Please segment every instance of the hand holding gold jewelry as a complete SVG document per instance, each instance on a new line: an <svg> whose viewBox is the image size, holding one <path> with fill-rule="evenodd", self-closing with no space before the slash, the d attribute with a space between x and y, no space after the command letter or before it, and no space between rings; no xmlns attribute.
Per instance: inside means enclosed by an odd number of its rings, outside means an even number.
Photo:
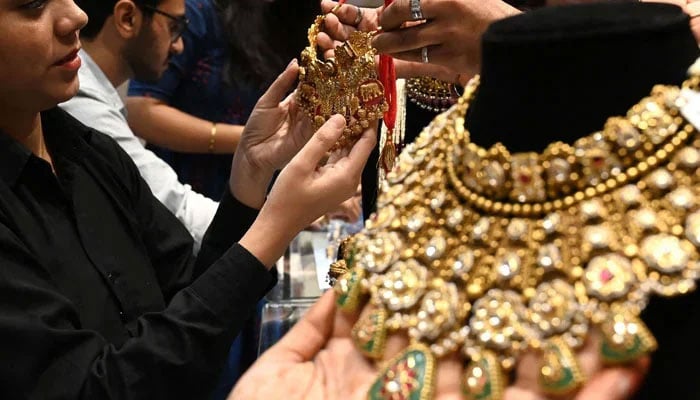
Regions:
<svg viewBox="0 0 700 400"><path fill-rule="evenodd" d="M520 12L501 0L396 0L382 11L378 22L383 31L375 36L373 44L379 52L389 54L397 59L414 62L432 63L446 67L456 72L474 74L479 71L480 59L480 43L482 34L492 22ZM426 19L425 24L413 25L406 23Z"/></svg>
<svg viewBox="0 0 700 400"><path fill-rule="evenodd" d="M329 0L323 0L321 4L322 10L326 14L323 29L318 35L317 43L326 59L334 57L335 47L348 40L350 33L360 30L367 32L374 31L379 28L379 16L384 7L374 8L362 8L359 14L356 7L346 4L338 8L336 2ZM455 77L459 72L442 65L430 63L424 63L420 60L410 61L395 59L396 74L398 78L410 78L420 76L429 76L447 82L453 82ZM360 14L362 20L357 23Z"/></svg>
<svg viewBox="0 0 700 400"><path fill-rule="evenodd" d="M228 399L263 400L274 399L297 400L368 400L367 393L379 371L375 365L367 360L353 345L352 328L360 315L336 311L335 294L329 290L279 343L263 354L239 381ZM622 368L599 370L600 364L595 358L594 342L581 352L580 360L585 372L592 378L573 400L626 400L635 389L643 374L643 367L633 366ZM438 377L434 394L435 400L463 400L459 383L463 370L461 364L453 360L440 360L438 364ZM549 400L537 392L537 381L532 379L531 371L536 371L538 360L533 357L523 361L518 368L518 379L515 385L505 390L504 400ZM371 397L368 399L407 399L404 382L397 378L396 384L388 386L382 397ZM400 352L405 343L405 339L397 336L388 338L385 359L389 360Z"/></svg>

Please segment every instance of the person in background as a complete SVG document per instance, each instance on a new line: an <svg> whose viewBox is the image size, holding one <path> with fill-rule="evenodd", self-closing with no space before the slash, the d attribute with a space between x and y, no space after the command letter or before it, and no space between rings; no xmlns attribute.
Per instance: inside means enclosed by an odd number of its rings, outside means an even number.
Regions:
<svg viewBox="0 0 700 400"><path fill-rule="evenodd" d="M164 72L171 57L184 51L181 36L187 27L185 15L169 17L156 11L169 8L169 3L182 3L182 0L164 3L154 0L139 0L135 2L122 0L77 0L76 4L84 10L90 19L80 34L84 45L79 54L84 63L79 71L80 87L77 95L59 106L84 124L97 129L115 139L122 149L127 152L139 169L140 173L156 197L178 218L193 237L196 252L201 244L204 235L216 212L218 203L196 192L190 186L180 182L176 172L165 162L146 148L130 129L126 119L126 108L116 88L132 78L143 79L158 79ZM151 23L135 26L136 20L126 13L134 7L138 7ZM165 26L160 34L153 26Z"/></svg>
<svg viewBox="0 0 700 400"><path fill-rule="evenodd" d="M285 66L288 60L298 56L305 44L306 32L312 20L321 11L317 1L304 2L288 0L267 1L249 0L186 0L186 13L190 23L183 35L185 46L184 52L172 58L162 78L156 82L137 80L130 81L127 104L129 123L136 134L148 142L152 149L173 167L182 180L204 195L213 198L220 196L229 173L231 155L236 149L244 123L261 92Z"/></svg>

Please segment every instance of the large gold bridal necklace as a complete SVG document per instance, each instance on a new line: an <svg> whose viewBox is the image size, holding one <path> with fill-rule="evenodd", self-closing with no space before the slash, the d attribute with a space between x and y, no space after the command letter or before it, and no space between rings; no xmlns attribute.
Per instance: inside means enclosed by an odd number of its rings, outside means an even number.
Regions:
<svg viewBox="0 0 700 400"><path fill-rule="evenodd" d="M697 88L699 78L693 75L683 88L658 85L623 117L610 118L602 130L570 144L552 143L543 153L511 153L500 143L486 150L471 142L463 121L479 82L478 76L470 82L456 105L434 119L415 142L404 150L380 195L378 209L365 230L347 241L343 260L333 266L339 308L350 311L366 305L352 332L357 347L369 358L381 360L388 333L406 332L412 344L382 368L368 395L369 399L431 399L434 387L436 359L457 353L463 357L466 366L462 384L465 399L500 399L507 384L507 374L524 351L538 351L542 356L538 379L544 393L565 393L577 389L585 380L574 354L593 327L601 332L600 356L608 364L626 363L653 351L657 343L639 316L652 295L673 296L691 292L700 273L698 250L700 243L700 136L680 112L686 100L683 91Z"/></svg>

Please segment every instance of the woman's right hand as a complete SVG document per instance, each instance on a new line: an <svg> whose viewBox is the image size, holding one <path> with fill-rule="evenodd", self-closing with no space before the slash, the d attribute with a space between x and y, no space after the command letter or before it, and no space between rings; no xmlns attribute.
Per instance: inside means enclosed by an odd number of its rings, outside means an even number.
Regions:
<svg viewBox="0 0 700 400"><path fill-rule="evenodd" d="M361 179L361 173L370 154L376 143L376 127L369 128L350 150L343 150L333 153L325 165L319 166L331 148L340 137L345 126L345 118L336 114L324 124L280 173L257 219L239 243L255 256L265 265L270 266L277 261L296 234L318 218L333 210L338 205L354 195Z"/></svg>

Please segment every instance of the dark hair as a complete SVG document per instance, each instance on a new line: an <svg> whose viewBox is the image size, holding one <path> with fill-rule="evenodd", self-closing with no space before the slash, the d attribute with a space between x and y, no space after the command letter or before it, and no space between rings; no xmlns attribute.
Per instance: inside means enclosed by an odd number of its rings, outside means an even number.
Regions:
<svg viewBox="0 0 700 400"><path fill-rule="evenodd" d="M228 46L228 54L226 66L226 81L235 87L250 86L263 88L270 84L292 59L298 56L307 44L307 32L315 17L321 13L319 0L213 0L219 13Z"/></svg>
<svg viewBox="0 0 700 400"><path fill-rule="evenodd" d="M81 37L89 40L95 38L102 29L107 18L113 14L114 7L118 0L75 0L76 5L82 9L88 15L88 23L80 32ZM159 4L161 0L133 0L137 6L148 6L155 7Z"/></svg>

